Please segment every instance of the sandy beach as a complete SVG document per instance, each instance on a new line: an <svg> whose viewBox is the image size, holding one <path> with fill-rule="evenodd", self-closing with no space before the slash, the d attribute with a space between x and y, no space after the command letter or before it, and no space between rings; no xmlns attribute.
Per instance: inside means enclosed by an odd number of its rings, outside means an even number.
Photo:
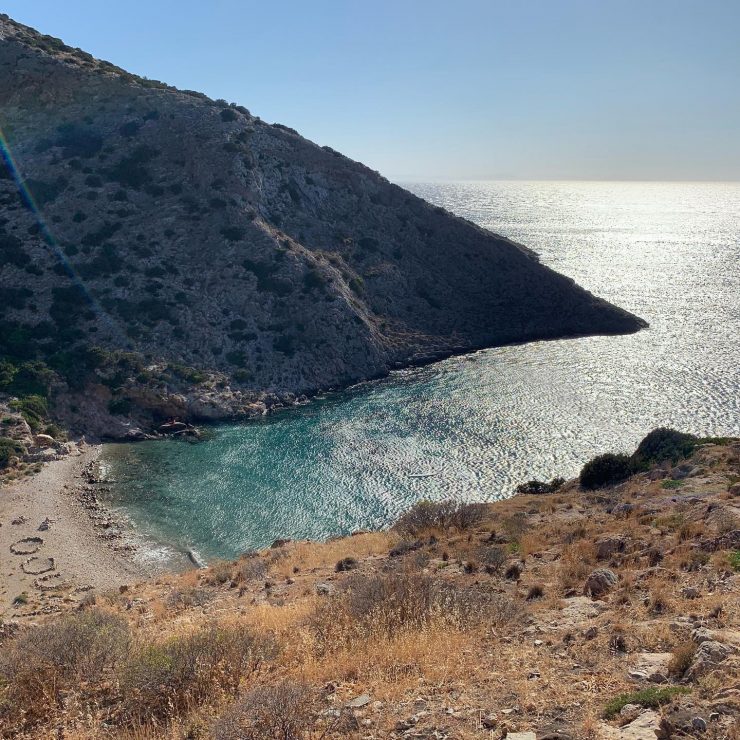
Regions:
<svg viewBox="0 0 740 740"><path fill-rule="evenodd" d="M83 445L77 452L44 465L39 473L0 488L0 618L14 619L52 613L85 597L88 592L115 589L151 575L144 566L134 561L125 540L104 509L94 504L94 494L90 494L89 467L100 456L100 445Z"/></svg>

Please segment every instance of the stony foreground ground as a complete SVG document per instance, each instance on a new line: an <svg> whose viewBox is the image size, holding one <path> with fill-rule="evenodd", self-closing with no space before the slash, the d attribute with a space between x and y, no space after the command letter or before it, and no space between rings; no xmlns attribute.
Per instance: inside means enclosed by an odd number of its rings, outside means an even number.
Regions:
<svg viewBox="0 0 740 740"><path fill-rule="evenodd" d="M276 542L272 548L226 563L111 590L69 595L64 603L69 612L31 629L23 607L3 625L0 694L0 724L8 737L262 738L507 738L511 740L603 738L737 738L740 713L740 629L738 609L740 441L700 446L689 460L661 465L616 486L585 492L573 480L549 495L522 495L486 506L418 506L391 531L356 535L324 543ZM93 628L110 642L84 637Z"/></svg>

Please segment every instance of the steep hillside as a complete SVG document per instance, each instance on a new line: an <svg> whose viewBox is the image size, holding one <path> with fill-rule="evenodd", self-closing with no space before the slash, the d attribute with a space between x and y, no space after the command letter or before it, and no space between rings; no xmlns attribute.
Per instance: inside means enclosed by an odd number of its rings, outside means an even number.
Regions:
<svg viewBox="0 0 740 740"><path fill-rule="evenodd" d="M534 253L431 205L327 147L319 147L285 126L267 124L243 108L137 77L0 16L0 123L7 142L0 179L0 350L6 361L0 387L10 393L52 392L54 414L73 429L122 436L131 422L167 416L200 419L255 413L293 397L383 374L394 367L484 346L562 336L633 332L646 325L640 319L599 299L540 264Z"/></svg>
<svg viewBox="0 0 740 740"><path fill-rule="evenodd" d="M52 572L6 594L5 624L0 623L0 733L3 737L240 740L344 738L353 739L506 740L737 740L740 727L740 622L737 605L740 582L740 440L693 440L689 447L671 448L675 434L661 430L648 436L637 452L652 448L649 466L616 485L585 489L575 481L523 486L528 493L491 504L421 503L388 531L363 533L322 543L278 541L271 548L202 569L142 582L110 583L108 588L75 588L68 570ZM17 539L3 574L23 568L36 572L54 550L46 532L4 522Z"/></svg>

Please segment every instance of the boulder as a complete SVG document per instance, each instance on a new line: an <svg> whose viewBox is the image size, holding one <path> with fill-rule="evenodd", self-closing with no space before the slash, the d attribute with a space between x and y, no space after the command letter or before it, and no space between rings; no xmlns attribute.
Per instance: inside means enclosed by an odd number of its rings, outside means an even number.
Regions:
<svg viewBox="0 0 740 740"><path fill-rule="evenodd" d="M643 711L635 720L624 726L619 728L603 723L600 727L601 732L598 737L608 740L656 740L660 727L661 716L656 712L651 710Z"/></svg>
<svg viewBox="0 0 740 740"><path fill-rule="evenodd" d="M49 435L45 434L36 434L34 437L34 442L36 446L44 448L45 447L49 447L54 445L55 441L53 437Z"/></svg>
<svg viewBox="0 0 740 740"><path fill-rule="evenodd" d="M702 540L699 544L700 549L706 552L713 552L726 549L736 549L740 548L740 529L735 530L719 536Z"/></svg>
<svg viewBox="0 0 740 740"><path fill-rule="evenodd" d="M698 645L692 664L689 668L686 675L689 680L694 680L714 668L727 659L730 654L731 650L727 645L714 640L705 640Z"/></svg>
<svg viewBox="0 0 740 740"><path fill-rule="evenodd" d="M672 653L638 653L634 667L629 672L629 677L635 680L646 681L656 683L666 683L668 674L668 666L672 658Z"/></svg>
<svg viewBox="0 0 740 740"><path fill-rule="evenodd" d="M618 577L611 569L602 568L593 571L586 580L583 590L584 595L594 598L599 598L603 596L613 589L618 584Z"/></svg>
<svg viewBox="0 0 740 740"><path fill-rule="evenodd" d="M596 555L598 560L609 560L613 555L624 552L626 545L626 540L621 537L605 537L596 541Z"/></svg>
<svg viewBox="0 0 740 740"><path fill-rule="evenodd" d="M362 695L358 696L347 702L346 707L353 709L361 708L366 706L371 703L371 698L367 693Z"/></svg>

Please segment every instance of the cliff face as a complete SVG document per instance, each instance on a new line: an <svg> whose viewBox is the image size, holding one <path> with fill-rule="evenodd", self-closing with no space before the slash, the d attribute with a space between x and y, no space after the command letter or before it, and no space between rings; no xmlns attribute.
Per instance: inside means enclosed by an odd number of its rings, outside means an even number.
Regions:
<svg viewBox="0 0 740 740"><path fill-rule="evenodd" d="M483 346L572 335L633 332L645 325L640 319L597 298L540 264L533 252L431 205L331 149L319 147L284 126L266 124L247 110L136 77L5 18L0 18L0 121L17 171L7 155L0 176L0 352L16 367L37 357L53 367L59 399L78 393L74 403L56 402L65 421L83 428L95 408L113 410L121 419L145 406L189 416L227 416L244 412L251 403L347 384L387 372L392 367ZM172 403L174 390L181 390L183 399ZM119 350L138 353L122 359Z"/></svg>

